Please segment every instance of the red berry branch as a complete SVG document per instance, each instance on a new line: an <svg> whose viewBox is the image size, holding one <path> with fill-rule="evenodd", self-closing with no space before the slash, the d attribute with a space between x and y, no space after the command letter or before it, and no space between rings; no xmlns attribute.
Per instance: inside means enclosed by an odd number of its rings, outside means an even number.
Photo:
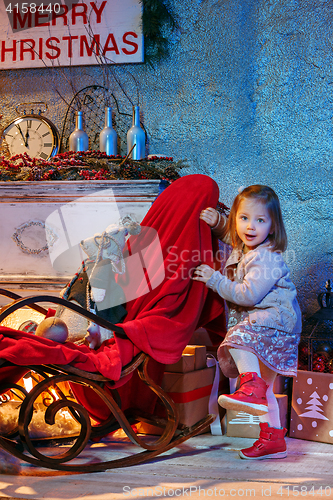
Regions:
<svg viewBox="0 0 333 500"><path fill-rule="evenodd" d="M182 162L174 162L172 157L159 157L155 156L138 160L120 156L108 156L105 152L95 151L76 152L68 151L57 155L47 160L31 158L25 153L8 158L0 155L0 181L40 181L63 180L100 180L141 179L159 179L171 182L180 177L179 170L187 166Z"/></svg>

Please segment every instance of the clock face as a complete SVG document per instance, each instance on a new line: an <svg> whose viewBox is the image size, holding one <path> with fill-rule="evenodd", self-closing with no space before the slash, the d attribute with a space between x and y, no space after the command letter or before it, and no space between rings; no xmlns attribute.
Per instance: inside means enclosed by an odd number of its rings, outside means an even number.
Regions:
<svg viewBox="0 0 333 500"><path fill-rule="evenodd" d="M27 153L32 158L39 158L45 160L57 153L59 141L57 132L53 124L46 119L38 116L28 115L17 119L10 124L3 132L3 137L7 144L11 155Z"/></svg>

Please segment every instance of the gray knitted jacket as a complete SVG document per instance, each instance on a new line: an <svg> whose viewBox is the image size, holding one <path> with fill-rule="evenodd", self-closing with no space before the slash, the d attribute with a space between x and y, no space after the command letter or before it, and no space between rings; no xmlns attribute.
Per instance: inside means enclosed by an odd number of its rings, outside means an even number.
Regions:
<svg viewBox="0 0 333 500"><path fill-rule="evenodd" d="M297 299L297 291L290 278L290 272L282 257L281 253L270 251L270 243L264 242L255 249L243 254L241 249L234 249L226 263L223 274L216 270L206 284L207 287L212 289L230 303L238 304L248 312L250 323L254 326L264 326L291 333L299 334L301 330L301 313ZM225 241L226 237L222 223L222 228L217 227L213 232Z"/></svg>

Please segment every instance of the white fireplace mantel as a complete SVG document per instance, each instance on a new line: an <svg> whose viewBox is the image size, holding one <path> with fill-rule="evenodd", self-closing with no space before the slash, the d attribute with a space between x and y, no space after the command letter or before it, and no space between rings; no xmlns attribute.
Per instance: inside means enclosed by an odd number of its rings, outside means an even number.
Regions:
<svg viewBox="0 0 333 500"><path fill-rule="evenodd" d="M57 265L57 260L53 258L65 236L68 247L77 246L80 240L102 232L108 225L119 222L119 218L131 213L139 223L143 219L159 192L160 180L116 180L114 181L82 181L0 182L0 229L1 233L0 244L0 287L15 291L19 289L25 292L21 295L35 294L40 291L57 293L77 270L77 260L68 253L69 258L63 259L62 266Z"/></svg>

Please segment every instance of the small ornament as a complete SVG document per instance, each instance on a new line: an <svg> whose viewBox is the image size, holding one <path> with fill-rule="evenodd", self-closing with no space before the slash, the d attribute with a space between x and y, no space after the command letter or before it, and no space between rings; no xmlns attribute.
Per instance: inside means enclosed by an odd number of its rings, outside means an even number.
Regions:
<svg viewBox="0 0 333 500"><path fill-rule="evenodd" d="M325 353L326 355L330 355L332 351L332 348L330 344L328 343L323 343L318 346L316 350L316 353Z"/></svg>
<svg viewBox="0 0 333 500"><path fill-rule="evenodd" d="M139 160L145 157L145 133L140 124L140 106L133 106L133 118L132 127L128 130L127 135L127 153L131 158L135 160Z"/></svg>
<svg viewBox="0 0 333 500"><path fill-rule="evenodd" d="M44 338L52 340L58 342L62 343L66 342L68 335L68 329L66 323L62 320L58 318L54 317L49 317L51 318L47 318L40 323L36 329L35 335Z"/></svg>
<svg viewBox="0 0 333 500"><path fill-rule="evenodd" d="M320 353L316 353L313 357L313 361L315 362L324 363L324 364L328 362L329 360L329 358L327 354L325 352L324 354Z"/></svg>
<svg viewBox="0 0 333 500"><path fill-rule="evenodd" d="M105 153L109 156L113 156L117 155L117 134L112 125L112 107L105 107L105 126L101 132L99 137L100 145L100 151Z"/></svg>
<svg viewBox="0 0 333 500"><path fill-rule="evenodd" d="M19 326L18 330L23 331L29 333L35 334L36 329L38 325L37 323L31 320L28 320L24 322Z"/></svg>
<svg viewBox="0 0 333 500"><path fill-rule="evenodd" d="M89 138L87 134L83 128L83 112L79 110L76 114L76 123L75 130L71 134L69 138L69 147L70 151L84 151L88 150L89 146Z"/></svg>
<svg viewBox="0 0 333 500"><path fill-rule="evenodd" d="M327 369L329 373L333 373L333 359L330 359L327 365Z"/></svg>
<svg viewBox="0 0 333 500"><path fill-rule="evenodd" d="M327 354L326 353L322 354L316 353L313 356L313 362L312 367L313 365L313 371L317 371L322 372L326 371L327 366L329 361L329 358Z"/></svg>
<svg viewBox="0 0 333 500"><path fill-rule="evenodd" d="M322 361L315 361L317 362L313 363L313 371L318 372L325 372L326 366Z"/></svg>

